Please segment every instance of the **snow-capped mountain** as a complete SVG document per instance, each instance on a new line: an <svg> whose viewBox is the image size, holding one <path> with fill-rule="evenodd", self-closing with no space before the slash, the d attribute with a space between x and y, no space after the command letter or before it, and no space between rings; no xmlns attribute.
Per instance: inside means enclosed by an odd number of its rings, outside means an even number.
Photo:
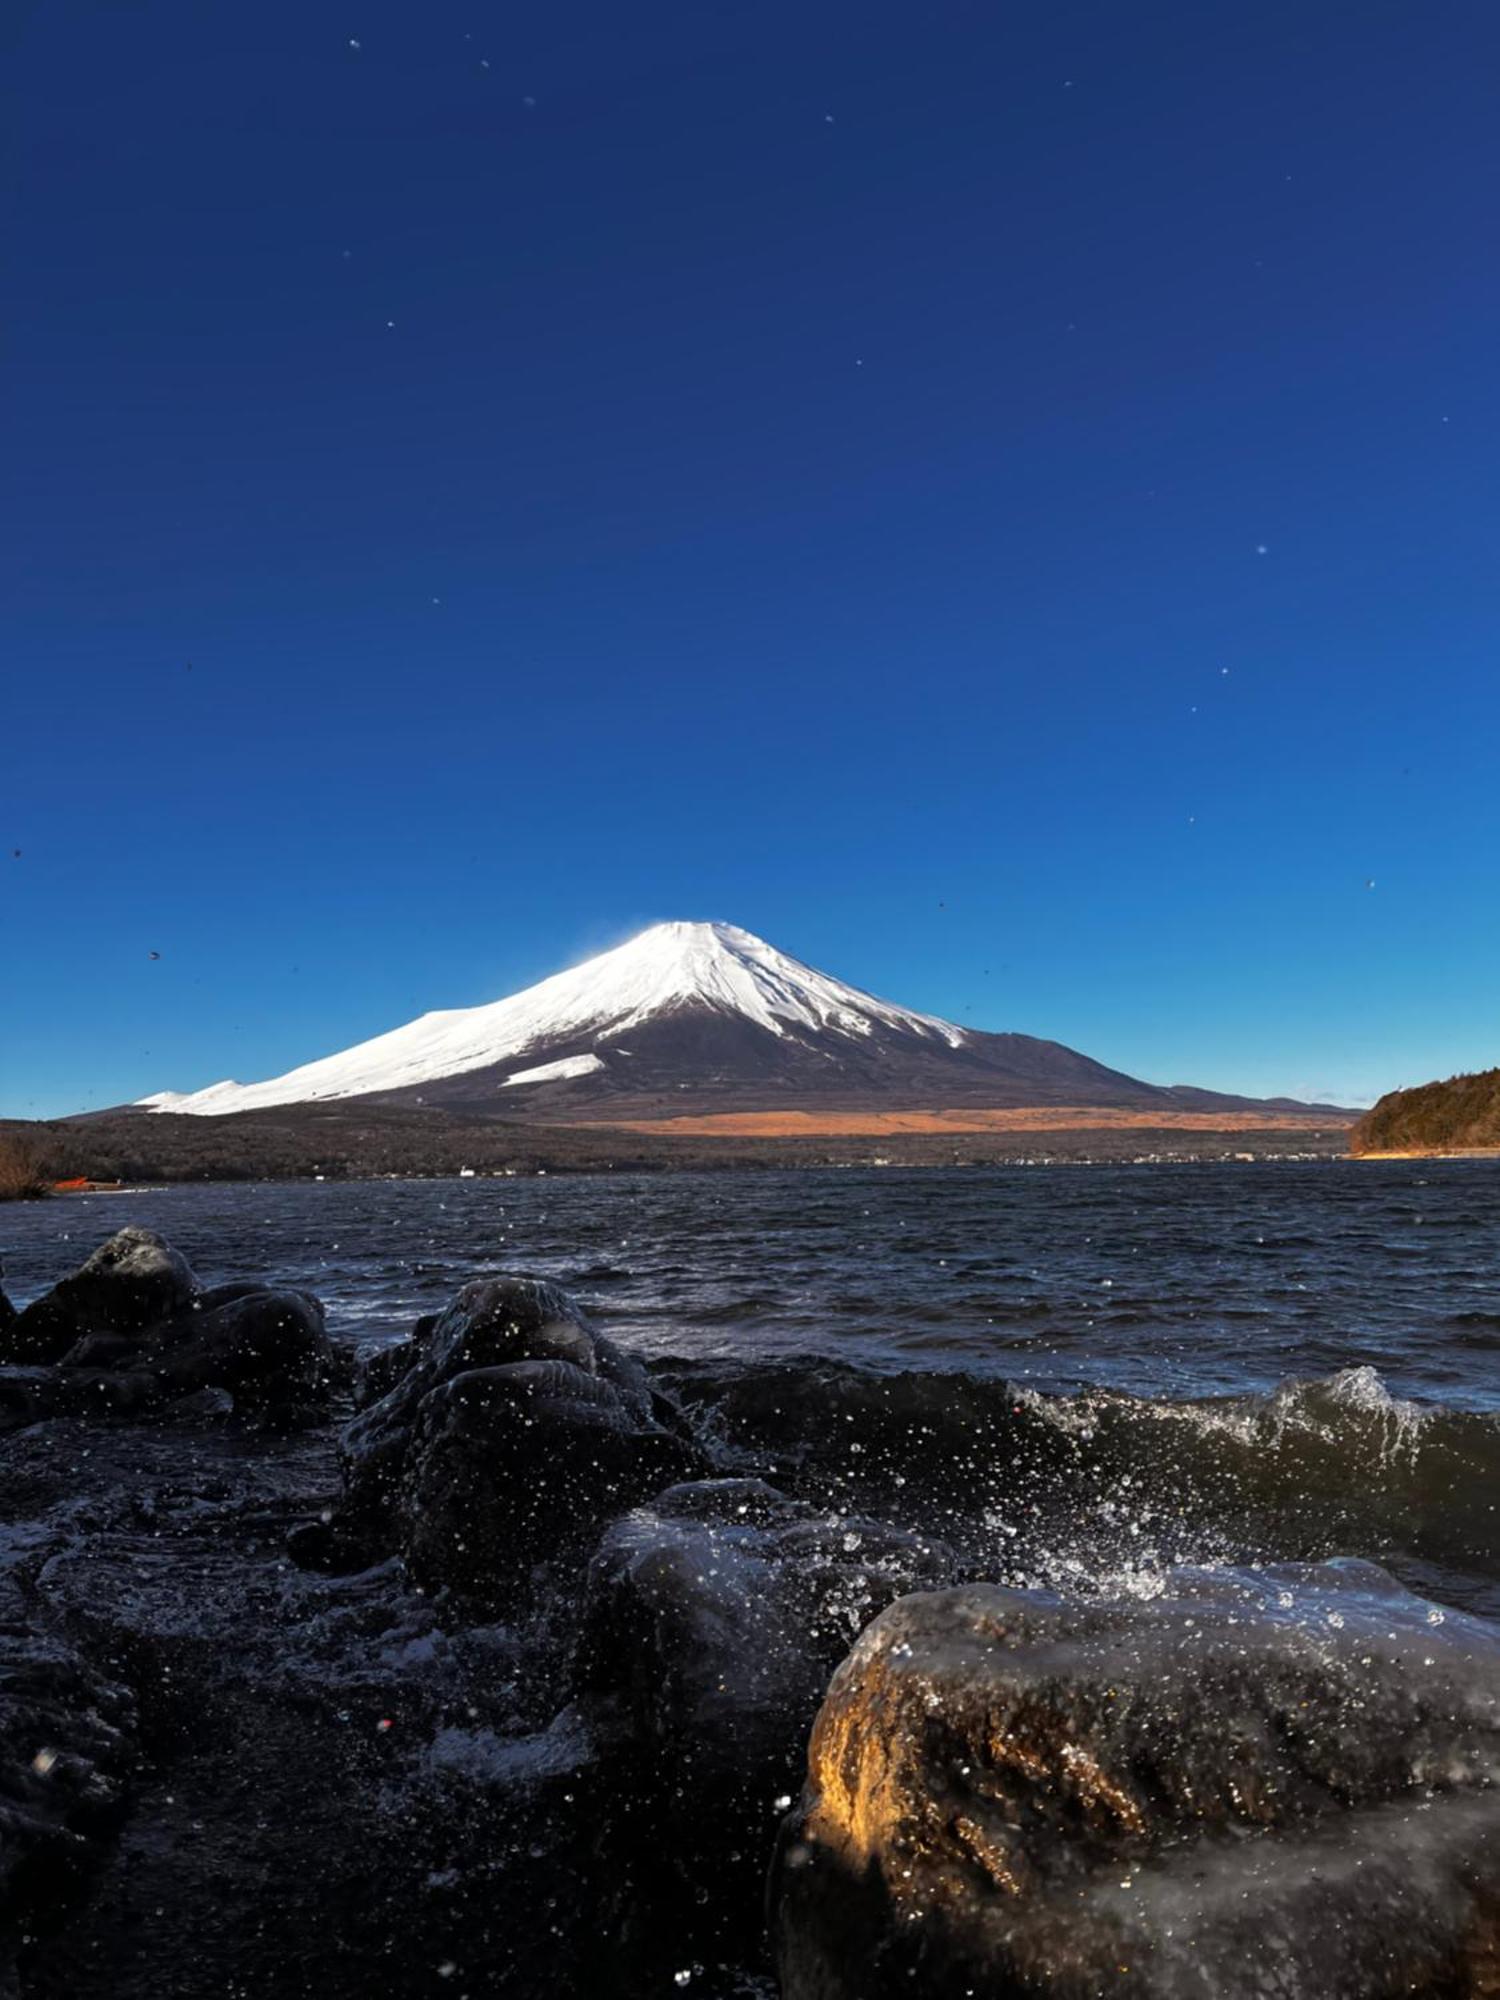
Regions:
<svg viewBox="0 0 1500 2000"><path fill-rule="evenodd" d="M1243 1102L1144 1084L1050 1041L971 1030L876 998L805 965L732 924L660 923L620 946L500 1002L428 1014L395 1030L264 1082L223 1081L191 1093L164 1091L139 1101L140 1110L206 1116L354 1098L556 1120L569 1118L646 1117L710 1110L911 1108L1065 1103L1179 1109Z"/></svg>

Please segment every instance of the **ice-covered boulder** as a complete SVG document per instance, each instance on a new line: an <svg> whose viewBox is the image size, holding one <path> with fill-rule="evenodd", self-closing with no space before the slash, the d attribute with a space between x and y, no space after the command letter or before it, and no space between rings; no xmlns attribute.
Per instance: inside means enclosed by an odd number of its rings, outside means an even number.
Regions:
<svg viewBox="0 0 1500 2000"><path fill-rule="evenodd" d="M784 1831L773 1883L774 1924L784 2000L935 2000L968 1992L1164 2000L1279 1994L1360 2000L1415 1993L1490 1994L1500 1953L1500 1645L1494 1628L1415 1598L1368 1564L1180 1574L1170 1595L1156 1601L1079 1603L987 1586L905 1598L873 1622L834 1677L812 1734L804 1799Z"/></svg>
<svg viewBox="0 0 1500 2000"><path fill-rule="evenodd" d="M830 1672L864 1624L896 1596L951 1579L957 1566L950 1550L885 1523L821 1511L756 1479L722 1478L675 1485L608 1527L590 1569L577 1657L578 1686L597 1707L614 1704L618 1718L651 1760L675 1772L678 1789L690 1799L716 1783L752 1793L760 1806L792 1776Z"/></svg>
<svg viewBox="0 0 1500 2000"><path fill-rule="evenodd" d="M674 1486L607 1528L590 1570L575 1664L576 1709L601 1747L598 1796L615 1804L599 1813L600 1874L616 1897L616 1923L644 1992L666 1971L653 1960L662 1947L705 1961L753 1957L761 1944L763 1883L786 1795L795 1788L810 1725L831 1669L868 1618L904 1591L952 1579L957 1563L948 1549L878 1521L820 1511L755 1479L723 1478Z"/></svg>
<svg viewBox="0 0 1500 2000"><path fill-rule="evenodd" d="M77 1271L27 1308L8 1329L0 1325L0 1348L12 1361L0 1374L0 1421L11 1427L55 1415L114 1416L148 1412L206 1391L236 1413L262 1423L292 1422L326 1407L340 1368L326 1333L321 1302L300 1291L244 1282L204 1291L179 1253L153 1232L131 1227L111 1238Z"/></svg>
<svg viewBox="0 0 1500 2000"><path fill-rule="evenodd" d="M131 1335L188 1307L201 1288L185 1258L153 1231L130 1224L95 1250L83 1265L0 1327L0 1361L22 1363L57 1361L86 1334Z"/></svg>
<svg viewBox="0 0 1500 2000"><path fill-rule="evenodd" d="M39 1628L28 1591L13 1570L0 1571L0 1991L20 1991L6 1983L32 1915L60 1903L107 1851L139 1756L136 1706L130 1691L55 1634Z"/></svg>
<svg viewBox="0 0 1500 2000"><path fill-rule="evenodd" d="M581 1568L605 1519L703 1468L701 1456L636 1362L596 1332L567 1294L537 1279L507 1278L474 1282L416 1336L417 1349L387 1394L361 1411L345 1432L343 1452L347 1503L330 1537L305 1536L297 1553L316 1559L320 1548L363 1537L394 1542L424 1585L453 1587L478 1596L502 1596L539 1564L563 1555Z"/></svg>

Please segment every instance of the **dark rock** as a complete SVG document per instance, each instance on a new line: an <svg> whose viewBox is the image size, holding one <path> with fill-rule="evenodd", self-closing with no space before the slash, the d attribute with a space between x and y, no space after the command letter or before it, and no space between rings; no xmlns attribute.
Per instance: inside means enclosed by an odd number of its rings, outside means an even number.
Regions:
<svg viewBox="0 0 1500 2000"><path fill-rule="evenodd" d="M364 1348L356 1358L351 1381L353 1402L357 1410L363 1410L385 1397L423 1357L432 1334L442 1315L430 1314L417 1319L407 1336L376 1348Z"/></svg>
<svg viewBox="0 0 1500 2000"><path fill-rule="evenodd" d="M1430 1607L1366 1564L1338 1563L1241 1573L1180 1573L1172 1598L1143 1604L1065 1603L1045 1594L980 1587L905 1599L874 1621L835 1676L813 1732L803 1806L785 1831L773 1882L774 1924L785 2000L855 2000L990 1993L1163 2000L1272 1993L1363 2000L1413 1993L1490 1995L1500 1951L1500 1636L1481 1622Z"/></svg>
<svg viewBox="0 0 1500 2000"><path fill-rule="evenodd" d="M27 1926L61 1907L107 1850L138 1755L135 1707L127 1689L92 1666L62 1638L38 1628L29 1597L14 1570L0 1573L0 1981L13 1962Z"/></svg>
<svg viewBox="0 0 1500 2000"><path fill-rule="evenodd" d="M57 1403L55 1370L39 1367L0 1367L0 1430L8 1430L29 1424L55 1412Z"/></svg>
<svg viewBox="0 0 1500 2000"><path fill-rule="evenodd" d="M586 1740L547 1756L547 1723L558 1707L561 1670L512 1626L448 1625L394 1560L354 1576L315 1578L286 1561L280 1533L334 1487L336 1439L326 1430L283 1435L182 1429L178 1404L166 1415L108 1427L57 1419L10 1438L0 1456L0 1576L10 1550L23 1548L28 1598L14 1615L0 1594L0 1634L23 1618L34 1634L65 1633L89 1672L41 1740L85 1747L63 1731L73 1713L109 1720L106 1678L132 1687L145 1755L135 1764L123 1719L118 1754L104 1738L91 1761L108 1783L66 1847L38 1845L29 1891L8 1907L24 1933L19 1990L33 2000L202 2000L205 1995L276 1996L509 1992L550 2000L610 1990L606 1971L592 1982L574 1962L594 1944L587 1862L595 1805ZM6 1771L34 1753L0 1733ZM63 1858L73 1856L79 1891L61 1902ZM0 1636L0 1673L12 1661Z"/></svg>
<svg viewBox="0 0 1500 2000"><path fill-rule="evenodd" d="M139 1326L86 1333L56 1359L64 1367L104 1369L127 1366L152 1356L161 1357L180 1345L202 1317L265 1292L267 1287L254 1282L241 1282L195 1292L185 1305Z"/></svg>
<svg viewBox="0 0 1500 2000"><path fill-rule="evenodd" d="M465 1373L431 1391L418 1413L401 1501L401 1545L415 1576L429 1588L446 1584L482 1595L559 1556L582 1566L605 1518L696 1468L691 1448L656 1424L642 1424L626 1411L613 1387L567 1362L531 1361Z"/></svg>
<svg viewBox="0 0 1500 2000"><path fill-rule="evenodd" d="M395 1378L386 1393L362 1411L345 1433L345 1459L351 1506L361 1513L375 1514L393 1508L412 1426L423 1399L436 1387L462 1373L530 1358L567 1358L591 1373L600 1342L567 1296L555 1287L530 1280L483 1280L467 1285L444 1313L421 1320L412 1338L392 1351L399 1357L388 1364Z"/></svg>
<svg viewBox="0 0 1500 2000"><path fill-rule="evenodd" d="M397 1546L426 1587L450 1586L481 1597L504 1595L540 1563L561 1557L581 1566L604 1519L704 1467L687 1434L660 1421L643 1368L595 1332L572 1301L556 1287L526 1278L474 1282L429 1326L415 1357L386 1395L357 1416L344 1435L347 1504L336 1530L346 1544L354 1533Z"/></svg>
<svg viewBox="0 0 1500 2000"><path fill-rule="evenodd" d="M228 1284L204 1291L177 1251L149 1230L126 1227L95 1251L84 1265L0 1329L0 1354L53 1362L49 1368L11 1366L0 1371L0 1425L10 1429L54 1416L127 1416L193 1398L201 1417L223 1412L229 1397L235 1414L266 1425L297 1421L327 1405L333 1388L349 1374L325 1332L323 1305L309 1294L251 1284Z"/></svg>
<svg viewBox="0 0 1500 2000"><path fill-rule="evenodd" d="M413 1338L361 1353L355 1361L352 1376L352 1395L356 1409L362 1410L385 1397L415 1364L422 1350Z"/></svg>
<svg viewBox="0 0 1500 2000"><path fill-rule="evenodd" d="M154 1232L131 1224L104 1243L75 1271L0 1328L0 1361L25 1363L57 1361L88 1334L130 1335L186 1309L201 1290L186 1260Z"/></svg>
<svg viewBox="0 0 1500 2000"><path fill-rule="evenodd" d="M339 1373L336 1356L325 1332L322 1303L303 1292L239 1285L204 1294L180 1313L131 1332L96 1332L84 1336L51 1368L0 1370L0 1424L12 1427L55 1415L114 1417L154 1410L183 1399L197 1399L200 1415L231 1408L236 1416L260 1424L293 1423L325 1407Z"/></svg>
<svg viewBox="0 0 1500 2000"><path fill-rule="evenodd" d="M149 1330L149 1346L124 1373L150 1383L150 1400L161 1402L211 1389L229 1392L237 1414L265 1421L289 1420L326 1405L336 1371L335 1356L326 1334L322 1304L303 1291L235 1287L209 1297L199 1306Z"/></svg>
<svg viewBox="0 0 1500 2000"><path fill-rule="evenodd" d="M879 1522L819 1512L753 1479L722 1479L675 1486L608 1528L590 1571L576 1665L577 1708L607 1752L602 1786L625 1808L601 1812L600 1872L619 1900L614 1926L639 1960L643 1990L652 1990L649 1959L664 1947L709 1960L755 1953L761 1941L764 1879L779 1819L804 1758L807 1733L831 1669L869 1618L906 1590L950 1580L958 1568L951 1551Z"/></svg>
<svg viewBox="0 0 1500 2000"><path fill-rule="evenodd" d="M878 1521L825 1513L788 1498L760 1480L730 1478L675 1485L607 1529L590 1570L577 1657L577 1683L581 1696L597 1704L616 1704L629 1735L655 1764L667 1757L691 1813L707 1784L720 1781L753 1794L760 1806L796 1770L829 1673L870 1618L901 1594L952 1579L957 1565L951 1551Z"/></svg>
<svg viewBox="0 0 1500 2000"><path fill-rule="evenodd" d="M235 1397L237 1408L259 1408L269 1404L324 1402L336 1367L321 1301L300 1289L255 1287L216 1298L154 1331L154 1353L143 1356L136 1366L155 1372L174 1395L209 1386L225 1388Z"/></svg>

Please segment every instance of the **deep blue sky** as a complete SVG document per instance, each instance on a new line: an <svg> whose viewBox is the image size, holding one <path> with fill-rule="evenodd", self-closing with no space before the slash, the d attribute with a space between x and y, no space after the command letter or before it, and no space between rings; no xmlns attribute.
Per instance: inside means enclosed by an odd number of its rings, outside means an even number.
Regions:
<svg viewBox="0 0 1500 2000"><path fill-rule="evenodd" d="M5 697L0 722L0 1110L36 1115L287 1068L434 1007L492 999L658 918L722 916L877 992L978 1025L1052 1035L1152 1079L1361 1099L1393 1084L1500 1061L1500 677L1496 657L1500 17L1477 4L1070 5L519 5L71 0L6 15Z"/></svg>

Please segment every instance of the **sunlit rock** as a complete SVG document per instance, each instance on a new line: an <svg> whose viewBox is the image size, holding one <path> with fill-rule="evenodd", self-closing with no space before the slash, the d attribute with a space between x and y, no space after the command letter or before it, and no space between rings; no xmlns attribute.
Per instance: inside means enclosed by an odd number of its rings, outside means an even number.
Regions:
<svg viewBox="0 0 1500 2000"><path fill-rule="evenodd" d="M867 1619L901 1593L954 1576L957 1561L949 1550L884 1523L820 1511L753 1479L725 1478L675 1486L608 1527L589 1573L576 1666L577 1707L603 1747L602 1794L619 1802L600 1818L601 1873L617 1900L617 1923L632 1944L645 1991L653 1953L668 1932L680 1947L684 1912L691 1912L692 1949L702 1957L743 1954L759 1945L762 1882L787 1794L792 1791L827 1675Z"/></svg>
<svg viewBox="0 0 1500 2000"><path fill-rule="evenodd" d="M1075 1602L985 1586L905 1599L874 1621L834 1677L812 1735L804 1802L784 1833L772 1888L784 2000L852 2000L1010 1992L1081 1999L1104 1992L1162 2000L1277 1993L1364 2000L1409 1993L1492 1994L1500 1948L1500 1641L1488 1625L1427 1605L1366 1564L1334 1563L1253 1572L1178 1573L1171 1594L1151 1603Z"/></svg>

